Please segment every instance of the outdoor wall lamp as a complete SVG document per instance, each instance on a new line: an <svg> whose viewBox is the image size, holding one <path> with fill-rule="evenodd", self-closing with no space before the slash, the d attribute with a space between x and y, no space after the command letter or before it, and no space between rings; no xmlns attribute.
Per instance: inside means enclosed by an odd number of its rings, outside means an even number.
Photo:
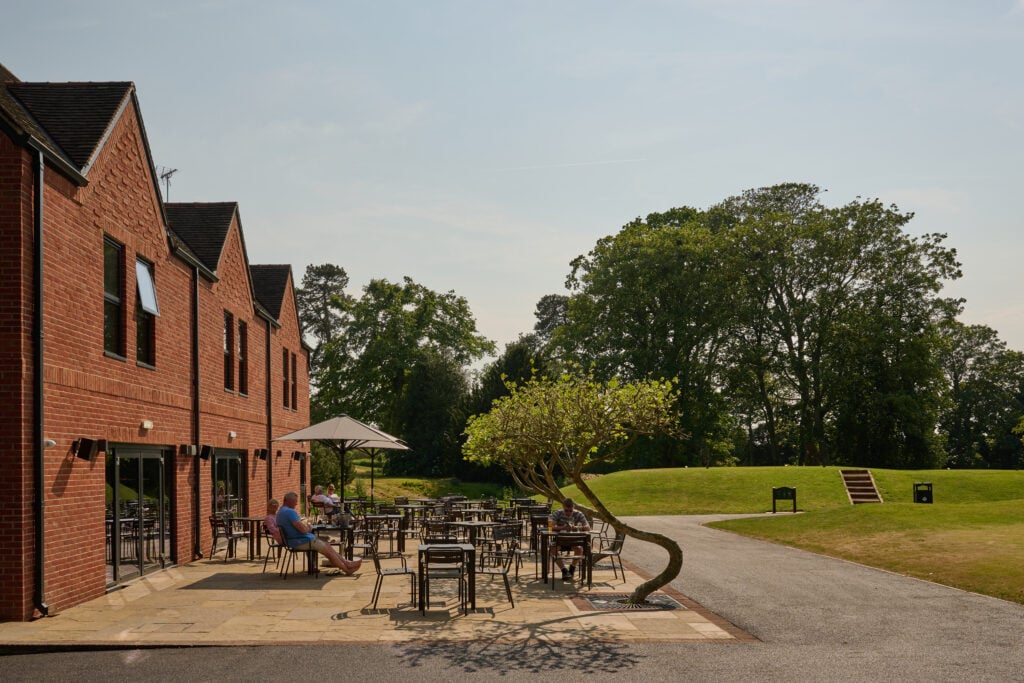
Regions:
<svg viewBox="0 0 1024 683"><path fill-rule="evenodd" d="M140 428L145 431L153 430L154 425L153 421L147 419L141 421Z"/></svg>
<svg viewBox="0 0 1024 683"><path fill-rule="evenodd" d="M301 461L305 459L306 453L303 451L293 451L293 459L297 461Z"/></svg>
<svg viewBox="0 0 1024 683"><path fill-rule="evenodd" d="M71 447L71 451L78 458L86 460L90 460L96 451L96 442L92 439L82 437L73 441Z"/></svg>
<svg viewBox="0 0 1024 683"><path fill-rule="evenodd" d="M182 444L179 448L179 453L182 455L193 456L197 455L197 449L196 445L192 444Z"/></svg>
<svg viewBox="0 0 1024 683"><path fill-rule="evenodd" d="M202 445L199 453L199 457L204 460L208 460L215 455L215 447L211 445Z"/></svg>
<svg viewBox="0 0 1024 683"><path fill-rule="evenodd" d="M235 439L237 437L237 433L234 431L230 431L228 434L228 438L231 440Z"/></svg>

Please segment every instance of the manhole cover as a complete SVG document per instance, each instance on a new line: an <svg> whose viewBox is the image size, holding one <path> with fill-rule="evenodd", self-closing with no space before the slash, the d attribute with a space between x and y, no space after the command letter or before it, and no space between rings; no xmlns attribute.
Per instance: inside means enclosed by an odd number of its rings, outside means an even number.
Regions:
<svg viewBox="0 0 1024 683"><path fill-rule="evenodd" d="M655 593L648 596L644 604L629 604L626 600L632 594L626 593L616 593L612 594L590 594L574 596L574 601L579 609L594 611L622 610L637 611L656 611L682 609L687 609L668 595L661 593Z"/></svg>

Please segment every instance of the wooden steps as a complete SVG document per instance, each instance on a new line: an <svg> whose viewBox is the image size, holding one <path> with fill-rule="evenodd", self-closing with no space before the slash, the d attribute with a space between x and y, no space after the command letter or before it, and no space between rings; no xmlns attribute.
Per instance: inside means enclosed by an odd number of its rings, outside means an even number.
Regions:
<svg viewBox="0 0 1024 683"><path fill-rule="evenodd" d="M869 470L863 469L859 470L841 470L840 472L851 504L874 503L881 503L882 501Z"/></svg>

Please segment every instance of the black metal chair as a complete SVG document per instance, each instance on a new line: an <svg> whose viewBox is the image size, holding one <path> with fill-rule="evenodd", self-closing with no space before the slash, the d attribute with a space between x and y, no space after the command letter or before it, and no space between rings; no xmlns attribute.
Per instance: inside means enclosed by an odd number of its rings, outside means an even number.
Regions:
<svg viewBox="0 0 1024 683"><path fill-rule="evenodd" d="M466 582L467 571L465 554L462 548L437 546L428 548L423 553L422 574L421 578L423 594L421 597L423 608L420 613L424 614L429 606L430 587L431 581L456 580L458 588L458 597L460 609L463 613L468 613L467 597L468 593Z"/></svg>
<svg viewBox="0 0 1024 683"><path fill-rule="evenodd" d="M508 600L512 608L515 607L508 575L513 562L518 560L515 552L518 548L518 539L513 536L505 546L490 552L481 553L482 565L477 571L477 575L492 576L502 576Z"/></svg>
<svg viewBox="0 0 1024 683"><path fill-rule="evenodd" d="M589 533L560 533L551 538L551 546L556 551L544 560L550 563L551 586L554 591L556 583L556 561L559 557L565 562L579 561L579 578L583 579L589 568L591 559L591 552L590 548L591 540ZM575 553L577 548L581 549L580 554Z"/></svg>
<svg viewBox="0 0 1024 683"><path fill-rule="evenodd" d="M236 529L230 512L222 512L210 516L210 523L212 528L213 536L210 555L211 559L218 550L217 546L219 538L223 537L226 540L224 562L235 556L237 541L246 537L245 531L240 529Z"/></svg>
<svg viewBox="0 0 1024 683"><path fill-rule="evenodd" d="M382 587L385 576L410 576L410 583L411 603L415 608L416 600L416 571L407 567L407 562L405 557L400 555L401 567L386 568L382 568L375 544L371 542L369 545L369 554L372 559L377 576L372 598L373 600L373 609L376 610Z"/></svg>
<svg viewBox="0 0 1024 683"><path fill-rule="evenodd" d="M613 570L613 576L618 577L616 566L616 561L618 561L618 568L622 574L622 580L625 581L624 569L622 564L621 553L625 538L625 534L618 531L613 539L601 538L599 549L592 553L591 562L595 565L599 562L605 559L610 559Z"/></svg>

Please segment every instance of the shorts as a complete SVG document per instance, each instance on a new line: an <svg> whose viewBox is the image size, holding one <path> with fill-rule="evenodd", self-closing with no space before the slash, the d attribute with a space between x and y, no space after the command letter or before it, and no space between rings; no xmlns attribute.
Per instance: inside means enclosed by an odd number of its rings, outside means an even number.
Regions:
<svg viewBox="0 0 1024 683"><path fill-rule="evenodd" d="M323 553L325 549L329 547L327 543L322 539L316 536L315 538L300 545L291 547L295 550L311 550Z"/></svg>

